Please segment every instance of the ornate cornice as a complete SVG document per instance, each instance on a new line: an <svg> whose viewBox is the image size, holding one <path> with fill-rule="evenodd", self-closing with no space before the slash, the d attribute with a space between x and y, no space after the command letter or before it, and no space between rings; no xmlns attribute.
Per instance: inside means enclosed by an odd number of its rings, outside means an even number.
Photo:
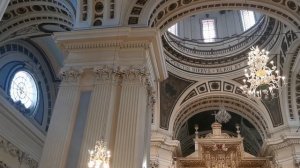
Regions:
<svg viewBox="0 0 300 168"><path fill-rule="evenodd" d="M295 135L289 134L287 135L282 135L280 138L267 140L266 143L265 145L264 143L265 149L265 151L268 153L272 153L285 148L295 145L300 145L300 137L299 135Z"/></svg>
<svg viewBox="0 0 300 168"><path fill-rule="evenodd" d="M20 163L21 164L25 164L29 166L29 168L37 168L38 166L38 162L34 160L25 152L24 152L17 147L13 144L7 140L0 136L0 147L4 148L4 150L12 156L17 158ZM0 167L3 166L3 168L8 168L8 166L7 165L0 161Z"/></svg>
<svg viewBox="0 0 300 168"><path fill-rule="evenodd" d="M154 78L158 80L165 80L168 74L166 70L165 59L160 38L161 38L160 33L157 29L151 28L135 28L121 27L119 28L95 29L70 32L62 32L54 34L54 39L58 45L67 55L66 60L72 64L80 65L89 66L93 64L113 64L114 62L118 62L118 66L138 65L143 65L148 68L149 71Z"/></svg>

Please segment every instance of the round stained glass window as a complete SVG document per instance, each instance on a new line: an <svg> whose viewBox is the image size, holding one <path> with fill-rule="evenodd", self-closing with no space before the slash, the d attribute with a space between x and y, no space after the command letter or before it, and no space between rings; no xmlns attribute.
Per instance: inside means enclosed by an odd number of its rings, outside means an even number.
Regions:
<svg viewBox="0 0 300 168"><path fill-rule="evenodd" d="M20 71L16 73L12 79L10 87L10 95L13 101L15 102L20 101L27 109L32 108L33 108L36 106L37 98L37 88L36 83L32 76L32 75L25 71Z"/></svg>

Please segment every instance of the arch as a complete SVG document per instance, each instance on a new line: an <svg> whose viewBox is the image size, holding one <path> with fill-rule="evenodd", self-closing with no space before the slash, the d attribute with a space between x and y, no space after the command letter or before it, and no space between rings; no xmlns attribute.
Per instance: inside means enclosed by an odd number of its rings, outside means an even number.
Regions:
<svg viewBox="0 0 300 168"><path fill-rule="evenodd" d="M136 6L132 6L131 14L129 14L128 23L129 25L140 24L142 20L148 20L148 26L157 27L164 32L169 26L185 17L201 12L205 12L215 10L233 10L248 9L260 12L269 16L276 18L285 24L289 25L295 29L300 29L300 17L299 12L300 8L299 4L292 0L282 1L284 0L264 0L244 1L238 2L233 0L225 1L227 2L216 0L207 1L187 0L165 0L163 1L159 1L151 7L143 8L147 5L139 6L139 12L134 12L137 8ZM151 3L148 1L143 1L146 3ZM141 18L140 16L145 16Z"/></svg>
<svg viewBox="0 0 300 168"><path fill-rule="evenodd" d="M245 118L255 126L259 133L260 133L261 137L266 138L268 134L271 130L273 126L270 118L266 109L261 107L261 105L242 96L237 96L236 94L219 92L212 93L208 93L203 95L198 95L184 103L181 107L173 112L170 119L169 129L175 137L183 123L187 121L190 117L198 113L203 112L209 110L218 110L221 101L225 108L232 112L237 114Z"/></svg>

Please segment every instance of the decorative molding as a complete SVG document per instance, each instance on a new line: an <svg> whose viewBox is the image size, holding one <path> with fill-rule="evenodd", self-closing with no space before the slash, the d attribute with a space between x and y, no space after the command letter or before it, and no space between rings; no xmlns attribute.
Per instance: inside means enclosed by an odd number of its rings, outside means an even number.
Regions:
<svg viewBox="0 0 300 168"><path fill-rule="evenodd" d="M94 6L93 10L94 14L93 19L93 25L96 26L102 26L103 22L104 12L104 1L102 0L94 0Z"/></svg>
<svg viewBox="0 0 300 168"><path fill-rule="evenodd" d="M120 80L122 75L120 72L120 67L105 65L100 65L102 66L97 66L93 68L93 70L96 75L96 80L100 81L104 81L109 82L107 81L115 82Z"/></svg>
<svg viewBox="0 0 300 168"><path fill-rule="evenodd" d="M1 38L0 36L0 41L3 42L13 39L23 38L30 37L36 35L43 35L48 34L59 31L70 31L73 27L73 21L75 18L75 12L72 6L68 1L64 1L52 0L51 1L45 0L26 0L28 1L11 0L7 9L3 16L1 23L0 30Z"/></svg>
<svg viewBox="0 0 300 168"><path fill-rule="evenodd" d="M152 27L158 27L161 29L165 29L177 20L184 17L191 15L199 11L216 10L236 9L237 10L243 9L260 11L261 13L265 13L277 17L281 21L286 24L292 25L295 29L300 28L299 21L300 19L297 11L298 11L300 7L299 4L291 0L288 1L288 3L282 3L282 0L263 1L259 0L243 2L239 2L231 0L225 2L216 0L212 0L208 2L206 2L195 0L182 0L177 2L170 0L165 0L157 3L156 7L152 8L152 13L148 15L148 25Z"/></svg>
<svg viewBox="0 0 300 168"><path fill-rule="evenodd" d="M150 159L150 163L149 164L150 168L159 168L159 160L157 158L154 160Z"/></svg>
<svg viewBox="0 0 300 168"><path fill-rule="evenodd" d="M60 79L64 82L78 82L80 78L83 71L82 70L78 70L70 68L71 69L62 69L60 72L60 76L59 74Z"/></svg>
<svg viewBox="0 0 300 168"><path fill-rule="evenodd" d="M6 151L12 156L17 158L20 164L24 164L24 163L30 167L28 168L37 168L38 166L38 162L34 160L25 152L24 152L18 148L10 142L5 139L4 138L0 136L0 147L4 148L4 151ZM5 167L5 165L2 161L2 163L4 166L4 168L9 167L7 166ZM0 163L0 168L1 166L1 161Z"/></svg>
<svg viewBox="0 0 300 168"><path fill-rule="evenodd" d="M270 34L274 34L282 32L282 24L274 19L268 18L264 18L261 22L244 34L240 35L243 36L249 37L244 39L238 43L230 41L231 39L219 42L214 43L213 45L218 45L223 47L212 50L213 46L210 46L206 44L204 48L198 47L200 43L190 41L186 44L186 39L182 39L169 33L165 33L162 37L162 41L164 49L164 53L166 57L166 61L168 66L168 70L172 72L176 71L181 72L178 76L186 77L186 73L190 75L198 74L205 75L215 75L219 74L221 75L235 72L240 71L247 66L247 61L248 61L246 56L249 51L249 48L253 45L258 45L263 48L267 47L270 49L274 48L276 45L280 43L279 36L270 36ZM257 36L257 34L266 35L264 36ZM255 30L259 29L259 31ZM229 45L222 45L227 44Z"/></svg>
<svg viewBox="0 0 300 168"><path fill-rule="evenodd" d="M173 126L172 131L173 129L174 135L178 135L178 133L183 124L186 122L189 117L193 115L202 111L205 111L209 109L214 109L219 107L220 103L224 104L225 108L232 110L232 112L239 112L241 116L242 116L253 122L252 124L256 126L256 128L260 134L263 138L267 136L268 130L268 125L271 123L266 121L268 121L261 112L261 110L258 105L253 102L247 102L235 97L224 95L207 95L196 100L198 101L192 101L187 104L176 114L172 114L173 117L171 122L169 128ZM220 102L222 101L221 100L227 100L225 101Z"/></svg>
<svg viewBox="0 0 300 168"><path fill-rule="evenodd" d="M83 41L74 42L70 42L64 43L63 47L66 49L92 49L99 48L97 49L104 48L114 48L125 49L142 48L147 49L149 48L150 42L145 40L129 41L119 41L121 40L115 41L110 40L106 41L102 41L98 40L96 41L87 41L83 42Z"/></svg>
<svg viewBox="0 0 300 168"><path fill-rule="evenodd" d="M119 28L95 29L69 32L59 32L54 34L54 39L60 48L68 54L68 61L73 63L68 66L79 65L88 66L98 64L113 64L113 59L112 55L116 55L116 60L118 61L118 65L123 65L128 66L132 61L134 65L145 65L149 70L151 74L151 77L157 80L164 80L167 76L165 61L165 57L163 55L162 47L160 38L161 38L160 34L157 29L151 28L136 28L123 27ZM88 58L87 62L83 61ZM135 49L135 53L131 51Z"/></svg>
<svg viewBox="0 0 300 168"><path fill-rule="evenodd" d="M299 136L293 137L282 136L281 139L282 140L277 140L277 141L273 143L269 142L268 141L266 145L267 147L267 151L273 151L271 152L277 151L281 149L295 145L300 145L300 138Z"/></svg>

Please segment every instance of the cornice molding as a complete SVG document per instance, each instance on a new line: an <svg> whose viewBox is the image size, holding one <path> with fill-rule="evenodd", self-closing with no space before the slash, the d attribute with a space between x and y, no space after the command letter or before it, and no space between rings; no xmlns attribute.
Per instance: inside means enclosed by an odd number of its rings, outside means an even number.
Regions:
<svg viewBox="0 0 300 168"><path fill-rule="evenodd" d="M145 40L127 41L110 41L112 40L107 41L103 41L99 39L100 40L94 41L83 41L85 42L80 41L72 42L68 42L63 44L63 48L66 49L70 50L71 49L93 49L97 48L98 49L109 48L128 49L139 48L148 49L151 44L150 42Z"/></svg>
<svg viewBox="0 0 300 168"><path fill-rule="evenodd" d="M73 64L90 64L89 61L94 62L99 62L105 64L113 63L113 59L108 55L115 55L120 63L118 64L126 64L125 61L136 61L136 64L146 64L157 80L162 80L166 79L168 75L167 73L165 61L162 48L160 32L154 28L134 28L123 27L119 28L94 29L88 30L80 30L76 31L55 33L53 37L60 48L67 54L66 61L66 65ZM136 52L133 54L130 52Z"/></svg>
<svg viewBox="0 0 300 168"><path fill-rule="evenodd" d="M289 134L282 135L278 138L270 139L266 140L266 141L263 148L266 148L263 151L268 154L271 153L272 153L285 148L294 145L300 145L300 135L296 135L291 133L287 133Z"/></svg>

